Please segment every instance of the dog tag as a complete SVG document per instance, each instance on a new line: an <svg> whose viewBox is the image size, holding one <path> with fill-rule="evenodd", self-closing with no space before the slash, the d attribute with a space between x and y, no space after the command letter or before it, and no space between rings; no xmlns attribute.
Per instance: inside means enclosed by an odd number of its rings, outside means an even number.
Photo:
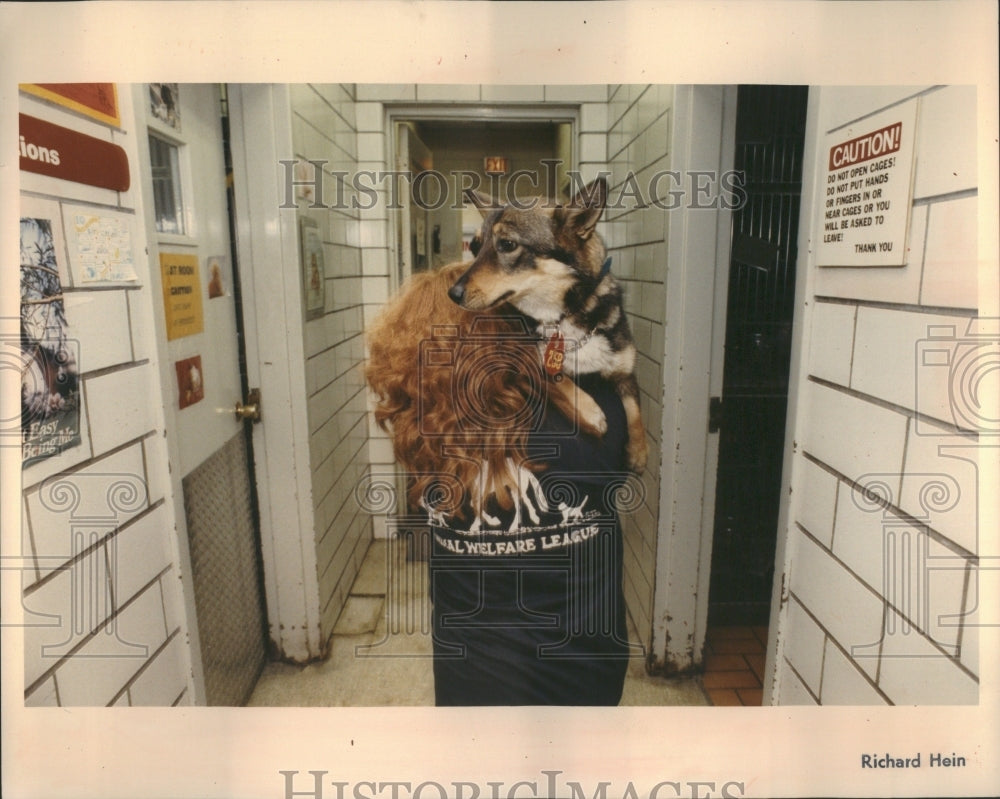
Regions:
<svg viewBox="0 0 1000 799"><path fill-rule="evenodd" d="M543 361L546 372L551 376L555 376L561 373L563 367L565 348L565 343L561 332L557 330L551 337L548 342L545 351Z"/></svg>

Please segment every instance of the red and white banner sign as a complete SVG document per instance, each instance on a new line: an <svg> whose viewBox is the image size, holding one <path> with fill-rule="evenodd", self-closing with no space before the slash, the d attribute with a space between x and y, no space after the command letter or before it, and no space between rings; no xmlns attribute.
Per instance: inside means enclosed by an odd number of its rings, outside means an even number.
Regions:
<svg viewBox="0 0 1000 799"><path fill-rule="evenodd" d="M26 171L116 191L127 191L130 185L130 175L127 155L121 146L24 114L19 114L19 140L20 170Z"/></svg>

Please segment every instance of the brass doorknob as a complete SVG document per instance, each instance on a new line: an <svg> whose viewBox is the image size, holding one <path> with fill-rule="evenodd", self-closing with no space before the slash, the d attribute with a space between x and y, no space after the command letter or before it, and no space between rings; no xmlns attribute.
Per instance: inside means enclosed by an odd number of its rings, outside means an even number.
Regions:
<svg viewBox="0 0 1000 799"><path fill-rule="evenodd" d="M245 403L237 401L234 411L237 420L250 420L255 423L261 422L261 403L260 390L256 388L250 390Z"/></svg>

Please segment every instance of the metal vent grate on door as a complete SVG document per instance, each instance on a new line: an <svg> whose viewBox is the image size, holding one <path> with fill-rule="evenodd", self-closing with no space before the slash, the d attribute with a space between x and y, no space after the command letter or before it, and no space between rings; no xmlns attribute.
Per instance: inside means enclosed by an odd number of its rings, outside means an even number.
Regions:
<svg viewBox="0 0 1000 799"><path fill-rule="evenodd" d="M247 454L244 433L240 431L182 481L193 575L193 583L207 699L209 706L235 706L245 704L265 663L264 622L249 479L247 471Z"/></svg>

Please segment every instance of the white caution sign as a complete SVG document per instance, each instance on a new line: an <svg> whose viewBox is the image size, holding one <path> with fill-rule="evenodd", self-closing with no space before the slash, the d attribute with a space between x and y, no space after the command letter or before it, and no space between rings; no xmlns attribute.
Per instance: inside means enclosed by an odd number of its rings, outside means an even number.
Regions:
<svg viewBox="0 0 1000 799"><path fill-rule="evenodd" d="M908 261L907 238L912 196L917 100L913 100L842 128L827 136L822 154L826 163L825 178L822 182L823 199L821 203L817 256L818 266L904 266Z"/></svg>

